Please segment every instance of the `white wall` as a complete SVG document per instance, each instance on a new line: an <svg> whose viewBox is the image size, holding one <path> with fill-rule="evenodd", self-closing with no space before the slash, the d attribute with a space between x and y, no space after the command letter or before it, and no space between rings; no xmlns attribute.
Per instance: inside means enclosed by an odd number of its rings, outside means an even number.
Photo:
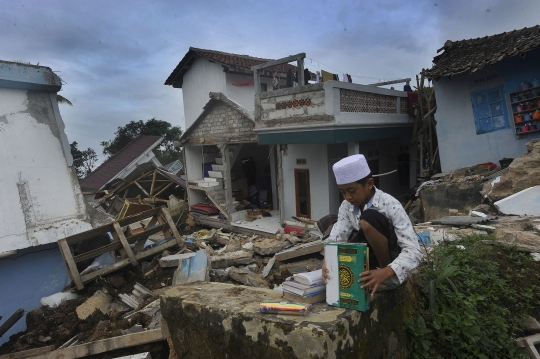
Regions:
<svg viewBox="0 0 540 359"><path fill-rule="evenodd" d="M283 165L283 186L284 190L283 219L290 220L292 216L296 216L296 200L294 176L294 169L309 169L311 209L311 219L317 220L331 212L329 196L329 178L328 167L327 144L318 144L314 145L287 145L287 156L283 156L282 167ZM296 159L307 159L307 165L296 165Z"/></svg>
<svg viewBox="0 0 540 359"><path fill-rule="evenodd" d="M221 65L216 63L211 63L208 59L198 58L194 62L191 68L184 74L182 87L184 110L186 130L188 129L203 111L203 107L210 101L209 92L226 92L225 76Z"/></svg>
<svg viewBox="0 0 540 359"><path fill-rule="evenodd" d="M505 84L505 90L509 92L518 91L520 88L507 89L510 78L505 79L497 66L493 66L472 75L462 74L454 76L450 79L442 78L434 82L435 91L437 102L437 111L435 115L442 171L446 172L480 163L489 162L498 163L501 158L516 158L526 152L525 144L533 138L538 137L538 133L529 135L524 139L517 139L512 123L513 118L508 112L510 128L488 133L477 135L471 99L471 92L485 88L493 87ZM497 74L497 78L482 85L473 85L473 79ZM511 111L510 102L506 96L507 111ZM523 76L523 80L533 80Z"/></svg>
<svg viewBox="0 0 540 359"><path fill-rule="evenodd" d="M253 85L249 86L234 86L233 83L239 84L248 82L249 81L253 82L253 75L244 75L225 73L222 66L217 63L213 63L204 58L198 58L194 62L191 68L184 75L182 88L185 120L185 126L187 130L203 111L203 107L210 101L209 92L221 92L231 100L242 106L253 118L255 89ZM271 79L267 77L261 77L261 82L266 84L269 92L272 88ZM286 81L282 78L281 85Z"/></svg>
<svg viewBox="0 0 540 359"><path fill-rule="evenodd" d="M45 92L19 90L0 88L0 196L2 203L0 207L0 253L12 250L54 242L64 237L90 229L90 224L85 222L86 212L82 194L76 177L67 164L70 159L66 158L61 143L65 135L58 125L61 120L55 116L55 97Z"/></svg>

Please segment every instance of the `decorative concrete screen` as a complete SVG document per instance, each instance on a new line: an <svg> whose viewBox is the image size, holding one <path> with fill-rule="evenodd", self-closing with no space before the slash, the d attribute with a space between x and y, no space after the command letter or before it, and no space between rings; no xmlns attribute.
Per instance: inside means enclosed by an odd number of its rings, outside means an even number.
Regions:
<svg viewBox="0 0 540 359"><path fill-rule="evenodd" d="M397 114L398 98L399 97L395 96L382 95L373 93L343 89L340 89L340 112L347 112L379 113ZM408 100L405 98L401 98L400 105L400 113L408 113Z"/></svg>

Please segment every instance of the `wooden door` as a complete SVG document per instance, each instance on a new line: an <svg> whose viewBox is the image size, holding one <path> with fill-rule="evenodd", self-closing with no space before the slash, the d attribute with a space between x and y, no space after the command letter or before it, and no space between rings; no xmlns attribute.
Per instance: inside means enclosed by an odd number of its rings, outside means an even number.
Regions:
<svg viewBox="0 0 540 359"><path fill-rule="evenodd" d="M310 188L309 175L309 169L294 169L295 183L296 209L296 216L301 217L311 218Z"/></svg>

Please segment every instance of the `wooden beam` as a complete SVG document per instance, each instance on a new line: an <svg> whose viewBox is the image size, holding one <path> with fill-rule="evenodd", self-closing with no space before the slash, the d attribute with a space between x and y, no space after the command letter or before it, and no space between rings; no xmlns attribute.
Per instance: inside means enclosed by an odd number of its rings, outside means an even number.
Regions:
<svg viewBox="0 0 540 359"><path fill-rule="evenodd" d="M157 197L158 196L172 185L173 185L174 182L172 180L171 182L164 187L164 188L154 195L154 197Z"/></svg>
<svg viewBox="0 0 540 359"><path fill-rule="evenodd" d="M49 352L53 351L56 347L53 345L52 345L44 347L38 348L22 351L12 353L0 356L0 359L21 359L34 356L40 355Z"/></svg>
<svg viewBox="0 0 540 359"><path fill-rule="evenodd" d="M275 60L270 61L251 67L251 70L254 71L259 70L278 65L285 64L290 62L297 61L298 58L302 58L302 59L306 57L306 53L299 53L295 55L290 55L290 56Z"/></svg>
<svg viewBox="0 0 540 359"><path fill-rule="evenodd" d="M121 243L129 258L132 265L135 266L139 263L138 262L134 255L134 254L124 234L122 229L116 221L113 225L116 232Z"/></svg>
<svg viewBox="0 0 540 359"><path fill-rule="evenodd" d="M150 196L146 190L137 182L134 182L134 183L147 197L151 197Z"/></svg>
<svg viewBox="0 0 540 359"><path fill-rule="evenodd" d="M73 346L57 350L33 357L32 359L56 359L60 358L65 359L74 359L102 353L124 348L161 341L167 339L163 336L161 328L149 330L101 340L80 345Z"/></svg>
<svg viewBox="0 0 540 359"><path fill-rule="evenodd" d="M181 249L182 249L184 245L184 241L180 235L173 220L169 213L165 207L161 207L161 213L163 216L174 236L180 248Z"/></svg>
<svg viewBox="0 0 540 359"><path fill-rule="evenodd" d="M205 139L203 138L191 138L187 141L190 143L204 143L205 141Z"/></svg>
<svg viewBox="0 0 540 359"><path fill-rule="evenodd" d="M13 313L0 327L0 337L1 337L23 316L25 312L23 308L20 308Z"/></svg>
<svg viewBox="0 0 540 359"><path fill-rule="evenodd" d="M367 85L368 86L380 86L394 84L406 82L410 82L411 80L411 78L406 78L402 79L398 79L389 81L375 83Z"/></svg>
<svg viewBox="0 0 540 359"><path fill-rule="evenodd" d="M60 248L63 256L67 265L72 278L78 290L80 290L84 288L83 282L81 278L76 265L74 261L68 244L67 239L62 239L58 241L58 243Z"/></svg>
<svg viewBox="0 0 540 359"><path fill-rule="evenodd" d="M151 186L149 194L150 194L151 197L153 193L156 180L157 173L157 169L155 169L153 175Z"/></svg>

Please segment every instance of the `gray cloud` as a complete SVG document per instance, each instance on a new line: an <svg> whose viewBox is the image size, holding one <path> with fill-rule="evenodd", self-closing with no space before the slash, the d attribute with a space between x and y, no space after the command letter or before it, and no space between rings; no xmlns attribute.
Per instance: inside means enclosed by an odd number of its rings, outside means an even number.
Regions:
<svg viewBox="0 0 540 359"><path fill-rule="evenodd" d="M92 147L100 154L99 142L112 138L117 128L132 120L144 120L155 117L183 127L182 91L162 84L191 46L269 58L277 58L300 52L307 52L306 66L312 70L321 68L334 72L345 72L356 75L355 82L365 83L394 78L413 77L423 68L429 67L437 49L448 39L456 40L488 35L538 24L536 13L540 13L540 4L535 0L506 1L502 0L452 0L407 2L392 0L371 2L352 0L278 1L266 2L233 0L226 2L218 0L196 1L142 1L133 0L77 2L65 0L6 0L0 13L0 42L3 60L22 60L49 66L67 82L61 94L74 102L74 107L62 105L61 110L69 140L78 142L81 148Z"/></svg>

